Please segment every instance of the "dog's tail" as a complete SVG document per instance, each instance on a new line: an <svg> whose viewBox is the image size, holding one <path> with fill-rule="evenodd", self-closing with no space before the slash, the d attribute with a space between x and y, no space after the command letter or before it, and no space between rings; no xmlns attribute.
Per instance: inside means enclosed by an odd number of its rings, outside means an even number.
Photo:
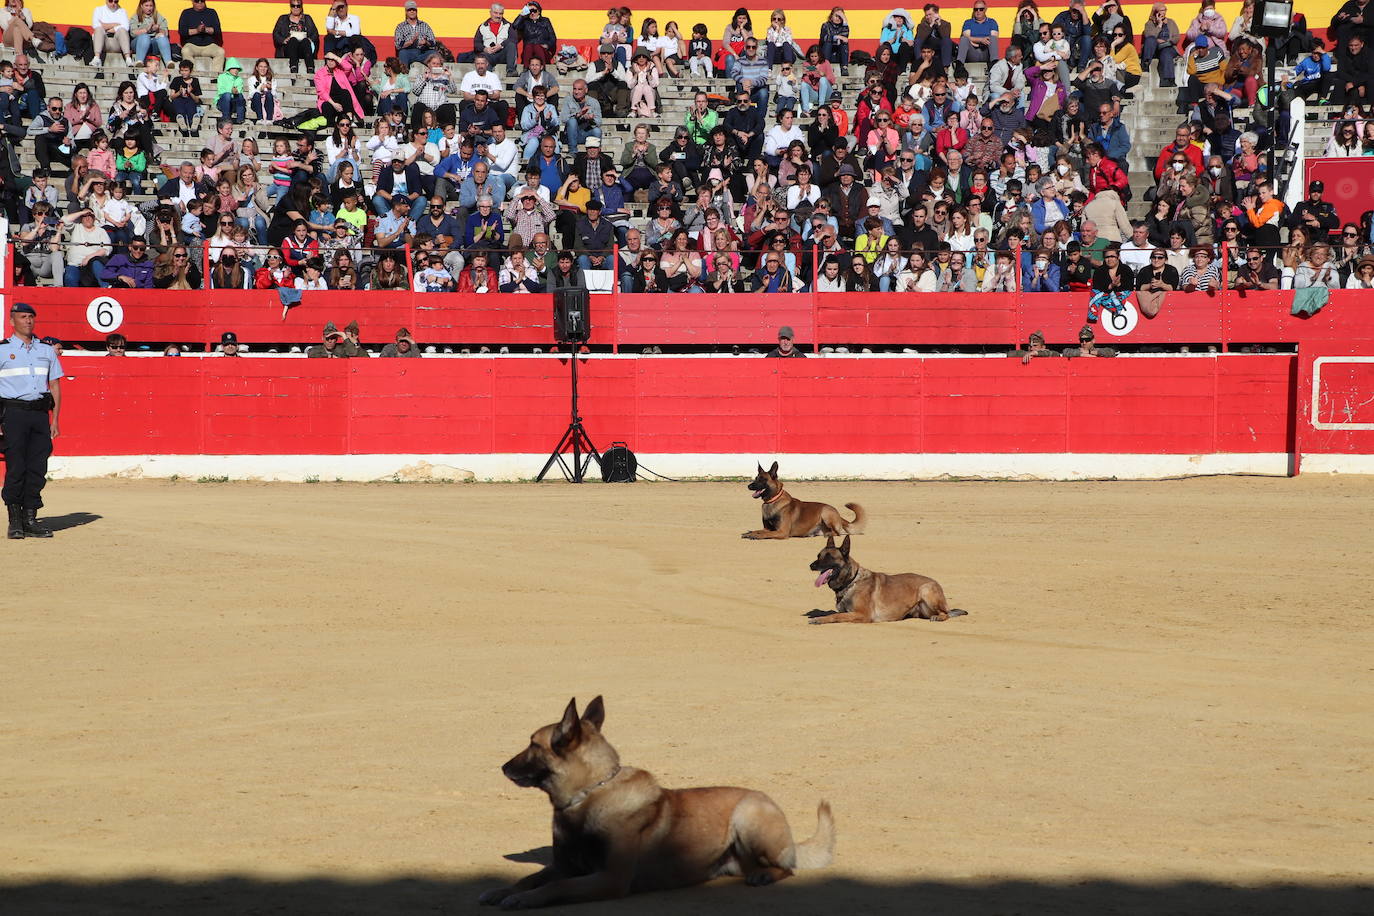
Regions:
<svg viewBox="0 0 1374 916"><path fill-rule="evenodd" d="M835 830L832 812L829 803L823 800L819 805L817 829L810 839L795 845L795 868L799 870L820 868L830 865L834 859Z"/></svg>
<svg viewBox="0 0 1374 916"><path fill-rule="evenodd" d="M968 612L961 609L953 608L948 610L949 617L968 616Z"/></svg>
<svg viewBox="0 0 1374 916"><path fill-rule="evenodd" d="M848 523L848 530L850 534L862 534L866 523L866 514L862 506L856 503L846 503L844 507L850 510L855 514L854 520Z"/></svg>

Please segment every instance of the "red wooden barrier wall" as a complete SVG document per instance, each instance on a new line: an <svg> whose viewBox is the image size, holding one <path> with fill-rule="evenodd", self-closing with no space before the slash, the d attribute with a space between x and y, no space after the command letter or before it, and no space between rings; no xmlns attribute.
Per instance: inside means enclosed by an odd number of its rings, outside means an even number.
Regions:
<svg viewBox="0 0 1374 916"><path fill-rule="evenodd" d="M758 454L899 453L1088 453L1149 454L1282 453L1290 450L1293 355L1234 356L1100 360L1039 360L1025 366L1017 359L939 358L765 360L761 358L590 359L582 361L582 413L598 444L623 439L635 449L652 453ZM429 454L547 453L569 419L567 362L551 358L354 361L267 359L72 358L68 362L61 455L234 454Z"/></svg>
<svg viewBox="0 0 1374 916"><path fill-rule="evenodd" d="M771 345L779 325L793 326L799 343L866 346L937 345L1007 346L1040 329L1051 344L1075 342L1087 313L1087 294L969 294L621 295L617 293L592 297L593 344L635 346L655 344L671 346ZM358 319L368 343L383 343L404 325L423 344L549 345L552 341L552 297L547 295L435 294L348 292L311 293L282 320L280 302L272 292L228 290L190 292L39 288L11 288L6 295L36 305L40 332L71 341L96 341L115 328L132 341L217 342L222 331L232 330L246 343L315 342L326 320L341 326ZM1290 316L1292 292L1177 294L1168 297L1158 318L1140 320L1133 331L1114 339L1131 344L1293 343L1324 339L1374 340L1374 297L1361 291L1333 291L1329 305L1308 319ZM87 319L91 302L106 297L119 302L124 318L117 328ZM1109 341L1115 335L1101 326L1098 340Z"/></svg>

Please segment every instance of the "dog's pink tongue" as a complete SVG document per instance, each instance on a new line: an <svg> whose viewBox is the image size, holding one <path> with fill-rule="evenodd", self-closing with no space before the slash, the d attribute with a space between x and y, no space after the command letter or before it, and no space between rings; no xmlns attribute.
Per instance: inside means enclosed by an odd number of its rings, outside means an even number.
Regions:
<svg viewBox="0 0 1374 916"><path fill-rule="evenodd" d="M831 577L834 571L834 568L829 568L820 573L815 582L815 587L820 587L826 584Z"/></svg>

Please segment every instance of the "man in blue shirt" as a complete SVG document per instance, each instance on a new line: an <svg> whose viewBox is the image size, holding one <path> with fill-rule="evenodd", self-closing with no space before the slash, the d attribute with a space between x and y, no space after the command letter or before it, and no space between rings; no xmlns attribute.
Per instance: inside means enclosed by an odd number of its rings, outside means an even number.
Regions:
<svg viewBox="0 0 1374 916"><path fill-rule="evenodd" d="M1311 52L1296 63L1294 70L1296 82L1294 92L1305 99L1310 99L1314 94L1322 104L1331 97L1335 82L1331 55L1325 52L1322 39L1315 39Z"/></svg>
<svg viewBox="0 0 1374 916"><path fill-rule="evenodd" d="M8 512L7 538L52 537L52 532L37 523L36 512L42 505L41 492L45 484L48 460L52 452L52 441L59 433L62 367L53 347L34 338L36 312L30 304L16 301L11 310L12 336L0 343L0 423L6 466L2 496Z"/></svg>
<svg viewBox="0 0 1374 916"><path fill-rule="evenodd" d="M767 110L769 95L769 79L772 72L767 60L760 52L757 40L749 37L745 44L744 53L735 59L733 67L729 75L735 80L736 90L749 93L760 112Z"/></svg>
<svg viewBox="0 0 1374 916"><path fill-rule="evenodd" d="M999 58L998 45L999 32L997 22L987 17L986 0L975 0L973 7L973 16L964 23L959 44L958 60L966 64L969 60L986 62L990 65Z"/></svg>
<svg viewBox="0 0 1374 916"><path fill-rule="evenodd" d="M434 169L435 186L434 194L448 200L458 200L459 190L470 175L477 160L473 142L465 136L461 139L458 151L440 160Z"/></svg>
<svg viewBox="0 0 1374 916"><path fill-rule="evenodd" d="M529 160L528 167L539 170L540 176L540 183L543 187L556 190L561 187L566 177L566 167L562 158L556 151L556 138L546 135L540 138L540 147L536 155Z"/></svg>
<svg viewBox="0 0 1374 916"><path fill-rule="evenodd" d="M414 226L410 218L410 199L403 196L394 200L390 212L379 219L374 231L374 246L380 248L402 248L406 243L409 235L413 233Z"/></svg>

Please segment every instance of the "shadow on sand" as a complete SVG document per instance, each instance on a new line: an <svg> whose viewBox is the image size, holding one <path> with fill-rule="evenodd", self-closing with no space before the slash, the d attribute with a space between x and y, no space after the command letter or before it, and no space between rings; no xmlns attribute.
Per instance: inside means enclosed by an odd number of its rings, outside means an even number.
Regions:
<svg viewBox="0 0 1374 916"><path fill-rule="evenodd" d="M1276 885L1241 887L1198 881L1152 884L1095 879L1059 884L1014 880L974 882L916 881L889 885L818 876L756 890L730 878L707 886L589 905L565 912L728 916L765 913L826 916L927 913L945 916L991 916L995 914L1053 914L1057 916L1157 916L1164 914L1207 914L1321 916L1349 916L1374 912L1374 885ZM58 880L0 884L0 910L26 916L63 914L135 916L149 913L200 914L434 914L498 912L475 904L479 893L504 883L501 879L474 876L445 879L426 877L354 882L325 877L281 882L240 877L175 882L156 878L90 882ZM506 856L521 859L540 858L543 849Z"/></svg>
<svg viewBox="0 0 1374 916"><path fill-rule="evenodd" d="M40 522L55 533L61 531L89 524L102 519L101 515L84 512L74 512L56 516L45 516L40 513L39 518Z"/></svg>

